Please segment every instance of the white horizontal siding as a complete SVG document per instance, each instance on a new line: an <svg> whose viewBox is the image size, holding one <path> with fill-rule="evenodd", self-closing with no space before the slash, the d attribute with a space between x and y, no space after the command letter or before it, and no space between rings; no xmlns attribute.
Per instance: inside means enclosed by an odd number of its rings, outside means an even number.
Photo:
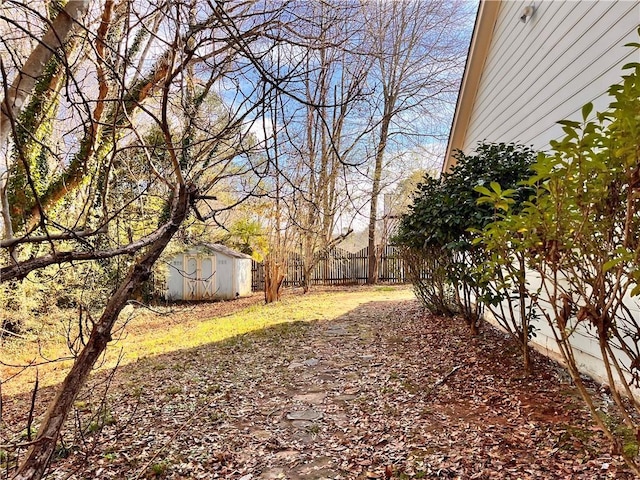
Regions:
<svg viewBox="0 0 640 480"><path fill-rule="evenodd" d="M576 365L581 372L590 376L598 382L608 384L609 382L606 369L602 359L596 329L585 321L577 324L573 323L570 340ZM562 363L563 358L555 338L560 335L558 331L554 334L556 327L551 325L545 315L545 311L549 316L552 324L556 325L551 304L544 299L548 296L541 287L540 275L534 271L527 271L528 288L530 292L538 291L540 303L538 304L544 311L536 307L537 319L532 320L532 325L535 329L535 335L530 342L531 346L546 355ZM624 302L636 320L640 318L640 312L637 298L632 298L627 295ZM614 347L613 351L624 370L628 372L630 365L630 358L620 350ZM502 328L489 309L485 309L484 318L499 328ZM630 339L626 341L633 352L636 348L635 343ZM640 398L640 389L633 388L634 395ZM520 318L517 308L513 311L519 323ZM613 379L622 387L617 376ZM628 327L633 329L633 325L627 322ZM619 322L623 321L620 317Z"/></svg>
<svg viewBox="0 0 640 480"><path fill-rule="evenodd" d="M639 52L623 45L640 41L636 32L640 23L640 0L628 1L527 1L501 1L493 32L461 148L467 153L471 153L479 141L500 142L514 142L530 145L539 150L547 149L551 140L561 138L563 129L556 123L563 119L580 119L581 106L593 101L596 111L603 111L611 101L606 93L610 85L620 82L622 72L621 67L626 63L640 60ZM606 381L606 373L596 337L581 324L571 337L579 369L602 381ZM543 317L536 324L538 331L533 343L539 348L554 357L560 357L551 327ZM636 318L640 318L640 311L637 299L626 298L625 303ZM524 7L531 5L536 7L534 15L524 24L520 20ZM527 276L532 287L540 283L534 274ZM628 367L628 359L620 354L621 362Z"/></svg>
<svg viewBox="0 0 640 480"><path fill-rule="evenodd" d="M566 118L579 118L581 106L593 100L598 110L604 109L610 103L605 93L610 85L620 81L622 65L630 61L640 61L640 54L623 44L638 40L636 31L640 22L640 1L551 1L535 2L536 10L532 18L525 24L519 18L524 7L532 2L511 1L502 3L465 138L463 150L470 153L478 141L515 142L531 145L537 149L546 149L550 140L559 138L563 133L556 122Z"/></svg>

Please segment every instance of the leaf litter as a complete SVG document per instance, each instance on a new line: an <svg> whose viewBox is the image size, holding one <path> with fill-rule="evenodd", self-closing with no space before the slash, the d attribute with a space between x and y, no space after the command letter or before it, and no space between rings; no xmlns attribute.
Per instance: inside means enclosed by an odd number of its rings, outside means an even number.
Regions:
<svg viewBox="0 0 640 480"><path fill-rule="evenodd" d="M486 324L479 337L470 337L461 322L428 315L417 301L370 302L335 320L284 324L217 343L150 358L119 368L113 378L105 400L111 422L105 422L101 432L66 440L66 445L75 444L53 461L49 478L60 479L284 479L448 478L453 479L586 479L633 478L600 432L594 428L575 388L559 366L534 353L535 376L524 379L516 349L503 334ZM6 403L4 418L20 410L22 396ZM75 421L84 414L78 409Z"/></svg>

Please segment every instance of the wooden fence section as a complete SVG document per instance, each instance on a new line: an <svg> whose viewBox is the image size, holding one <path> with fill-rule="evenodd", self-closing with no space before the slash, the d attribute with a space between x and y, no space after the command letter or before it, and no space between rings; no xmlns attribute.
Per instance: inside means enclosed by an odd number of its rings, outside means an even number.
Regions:
<svg viewBox="0 0 640 480"><path fill-rule="evenodd" d="M337 285L362 284L366 283L368 274L368 247L354 253L336 247L319 255L311 275L310 281L311 285ZM378 278L380 282L389 283L406 283L404 262L400 255L400 250L396 247L387 244L382 250L382 254L380 258ZM292 251L288 256L286 276L284 282L285 287L302 286L304 272L303 268L304 263L301 255ZM252 270L252 287L254 291L264 290L264 264L253 261Z"/></svg>

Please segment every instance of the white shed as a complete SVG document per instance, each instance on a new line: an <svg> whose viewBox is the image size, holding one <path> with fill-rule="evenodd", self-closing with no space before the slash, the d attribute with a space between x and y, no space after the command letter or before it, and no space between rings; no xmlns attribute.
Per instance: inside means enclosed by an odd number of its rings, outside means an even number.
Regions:
<svg viewBox="0 0 640 480"><path fill-rule="evenodd" d="M213 300L234 299L238 297L251 295L251 280L252 260L250 256L232 249L220 244L203 244L183 253L175 255L169 262L166 297L170 300Z"/></svg>

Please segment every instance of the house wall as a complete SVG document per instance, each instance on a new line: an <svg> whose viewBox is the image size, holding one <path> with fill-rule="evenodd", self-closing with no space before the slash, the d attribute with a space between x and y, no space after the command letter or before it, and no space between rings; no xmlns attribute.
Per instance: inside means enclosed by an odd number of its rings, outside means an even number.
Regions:
<svg viewBox="0 0 640 480"><path fill-rule="evenodd" d="M602 383L608 384L607 374L600 350L596 329L587 322L576 323L575 317L568 323L571 334L571 342L577 367L582 372ZM535 335L531 340L531 346L547 356L562 363L563 359L557 344L553 330L542 312L538 311L537 317L531 321L535 331ZM527 274L528 288L530 292L538 292L542 306L552 318L554 317L551 305L545 305L545 288L540 288L542 284L539 273L530 270ZM614 347L613 351L621 364L629 367L629 358L618 349ZM489 308L486 308L484 314L485 319L494 325L499 326ZM627 305L637 309L636 302L627 297ZM517 300L514 299L515 316L519 319ZM567 288L566 280L561 280ZM561 294L563 290L558 290L557 295ZM640 390L634 389L639 396ZM630 346L633 351L633 346L631 342ZM557 305L560 309L563 305Z"/></svg>
<svg viewBox="0 0 640 480"><path fill-rule="evenodd" d="M502 1L500 5L492 38L462 146L463 152L472 152L479 141L521 143L542 150L548 148L548 141L562 137L561 127L555 123L566 118L580 119L580 109L586 103L593 100L596 111L605 109L610 101L605 94L609 86L620 81L621 66L632 61L639 61L638 52L623 44L639 40L636 31L640 22L640 1ZM534 15L524 24L520 20L524 7L533 4L536 8Z"/></svg>
<svg viewBox="0 0 640 480"><path fill-rule="evenodd" d="M640 55L637 50L624 46L625 43L640 41L636 32L640 23L640 1L538 1L500 1L489 47L464 133L455 132L457 139L452 146L471 154L479 141L498 142L514 142L531 146L538 151L548 149L550 140L563 138L562 127L555 122L564 119L581 120L581 107L590 101L594 102L594 112L605 110L610 102L607 92L610 85L620 82L624 63L640 61ZM574 334L572 343L576 349L576 360L582 371L600 380L607 378L597 342L584 326L580 325ZM536 325L539 329L534 341L536 347L552 357L559 358L559 352L552 331L542 317ZM535 14L525 23L520 21L524 6L535 5ZM640 313L637 299L627 298L625 303L639 319ZM535 274L527 278L532 284L536 283Z"/></svg>

